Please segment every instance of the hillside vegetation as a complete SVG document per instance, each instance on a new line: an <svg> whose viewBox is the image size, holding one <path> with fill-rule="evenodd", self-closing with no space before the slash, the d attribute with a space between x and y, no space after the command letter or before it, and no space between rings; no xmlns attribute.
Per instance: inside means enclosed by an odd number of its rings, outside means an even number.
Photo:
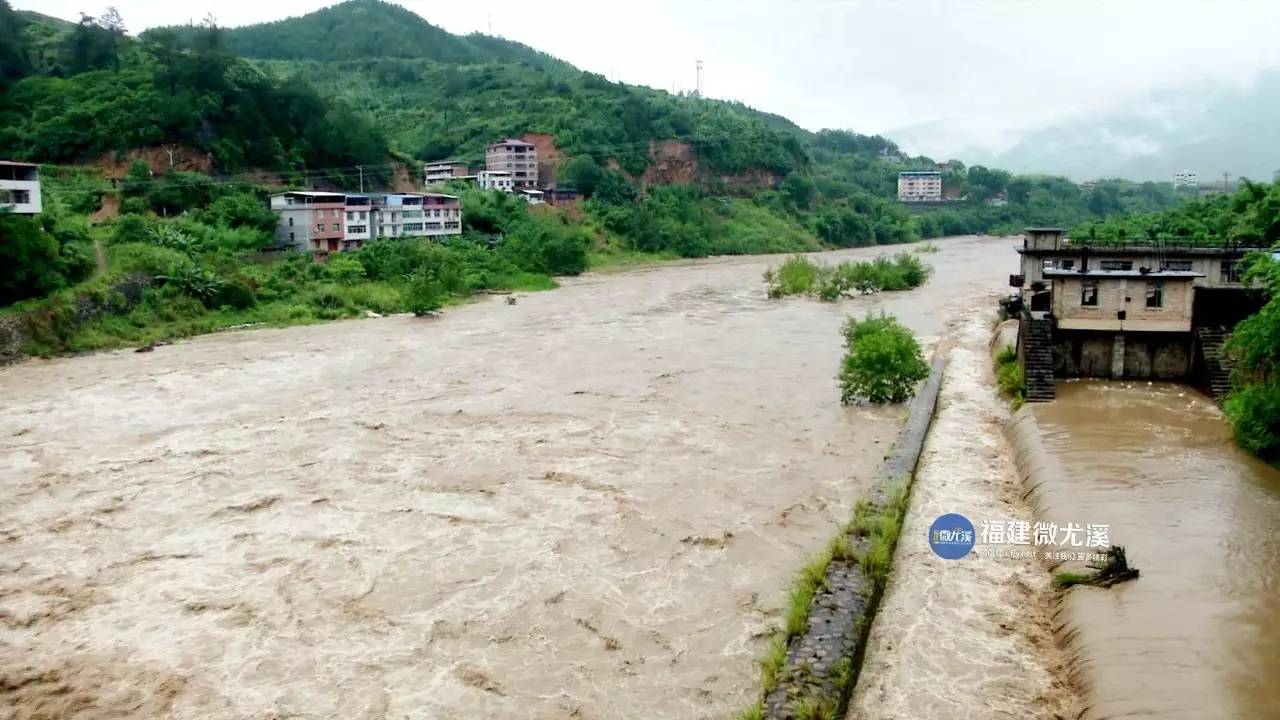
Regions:
<svg viewBox="0 0 1280 720"><path fill-rule="evenodd" d="M0 157L44 163L46 213L37 221L10 217L0 224L0 304L24 300L22 312L70 306L87 293L99 300L133 274L149 278L146 292L102 316L130 315L130 324L104 320L88 341L68 323L42 345L53 350L135 342L244 322L291 322L369 312L420 309L479 290L551 286L550 275L579 272L586 266L665 258L895 244L938 235L1018 231L1023 225L1072 224L1127 211L1158 210L1179 201L1166 187L1111 181L1088 192L1060 178L1019 176L951 161L945 180L950 193L967 199L931 207L905 207L894 199L898 171L935 168L932 158L906 156L889 140L842 130L808 132L784 118L732 103L614 83L517 43L481 35L452 36L405 9L377 0L353 0L302 17L231 30L204 25L153 29L131 38L116 11L70 23L12 9L0 0ZM270 241L273 217L264 207L269 188L255 184L262 175L295 187L386 189L419 161L455 156L478 165L487 142L537 132L551 139L558 157L543 157L559 182L579 188L588 199L572 212L538 212L462 187L465 235L444 245L407 250L395 277L382 277L358 257L363 277L349 268L342 283L320 270L307 270L292 284L272 280L275 267L295 267L296 259L257 256ZM203 160L196 168L173 165L174 153ZM1009 202L1000 208L987 203L1003 193ZM160 309L186 308L169 319Z"/></svg>

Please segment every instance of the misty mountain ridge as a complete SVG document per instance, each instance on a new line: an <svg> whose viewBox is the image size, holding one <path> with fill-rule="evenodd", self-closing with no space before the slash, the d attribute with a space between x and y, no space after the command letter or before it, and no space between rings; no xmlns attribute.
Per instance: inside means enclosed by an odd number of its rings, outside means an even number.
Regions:
<svg viewBox="0 0 1280 720"><path fill-rule="evenodd" d="M1079 181L1118 176L1132 180L1170 181L1174 173L1187 170L1198 173L1202 185L1221 181L1223 174L1270 182L1280 163L1280 71L1268 71L1243 89L1204 82L1184 89L1154 91L1124 108L1072 119L1022 133L1016 141L1001 151L975 144L950 155L1018 172L1062 174ZM928 127L919 126L899 135L909 141L925 141Z"/></svg>

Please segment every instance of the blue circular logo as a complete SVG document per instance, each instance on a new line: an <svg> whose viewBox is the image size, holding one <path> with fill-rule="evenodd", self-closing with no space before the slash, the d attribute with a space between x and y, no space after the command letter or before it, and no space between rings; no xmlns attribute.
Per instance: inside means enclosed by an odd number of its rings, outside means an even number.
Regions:
<svg viewBox="0 0 1280 720"><path fill-rule="evenodd" d="M929 531L929 543L934 552L941 558L952 560L963 558L971 551L975 543L975 534L973 524L962 515L951 513L940 516L932 525Z"/></svg>

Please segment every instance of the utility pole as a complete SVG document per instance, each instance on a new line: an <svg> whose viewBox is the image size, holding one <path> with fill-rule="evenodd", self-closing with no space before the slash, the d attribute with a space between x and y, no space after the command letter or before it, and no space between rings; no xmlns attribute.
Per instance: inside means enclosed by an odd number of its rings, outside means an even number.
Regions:
<svg viewBox="0 0 1280 720"><path fill-rule="evenodd" d="M703 61L699 59L696 62L696 91L697 97L701 98L703 95L703 83L702 79Z"/></svg>
<svg viewBox="0 0 1280 720"><path fill-rule="evenodd" d="M1230 173L1224 170L1223 175L1223 193L1225 194L1229 192L1229 181Z"/></svg>
<svg viewBox="0 0 1280 720"><path fill-rule="evenodd" d="M363 171L363 166L357 166L359 173L359 181L360 191L363 195L364 190Z"/></svg>

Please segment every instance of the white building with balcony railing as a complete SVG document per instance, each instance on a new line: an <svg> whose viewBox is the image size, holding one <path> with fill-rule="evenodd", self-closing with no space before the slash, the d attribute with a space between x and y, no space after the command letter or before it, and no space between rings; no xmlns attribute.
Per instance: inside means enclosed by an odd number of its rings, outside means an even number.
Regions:
<svg viewBox="0 0 1280 720"><path fill-rule="evenodd" d="M42 210L41 187L38 175L38 166L33 164L4 161L0 161L0 212L30 215L39 214Z"/></svg>
<svg viewBox="0 0 1280 720"><path fill-rule="evenodd" d="M462 231L462 212L458 196L432 193L398 193L384 196L374 200L371 228L375 239L389 239L405 237L425 237L459 235Z"/></svg>
<svg viewBox="0 0 1280 720"><path fill-rule="evenodd" d="M514 180L510 171L494 171L479 171L477 178L478 187L483 190L498 190L504 192L513 192L514 186Z"/></svg>

